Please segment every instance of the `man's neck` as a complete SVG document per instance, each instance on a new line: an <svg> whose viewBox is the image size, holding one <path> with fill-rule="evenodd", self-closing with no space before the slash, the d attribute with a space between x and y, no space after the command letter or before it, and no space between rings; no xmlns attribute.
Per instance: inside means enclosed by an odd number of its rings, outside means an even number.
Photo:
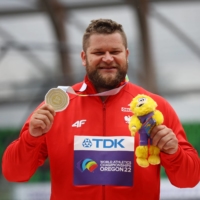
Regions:
<svg viewBox="0 0 200 200"><path fill-rule="evenodd" d="M109 90L110 89L102 88L96 88L97 93L105 92ZM102 101L104 102L107 98L109 96L99 96Z"/></svg>

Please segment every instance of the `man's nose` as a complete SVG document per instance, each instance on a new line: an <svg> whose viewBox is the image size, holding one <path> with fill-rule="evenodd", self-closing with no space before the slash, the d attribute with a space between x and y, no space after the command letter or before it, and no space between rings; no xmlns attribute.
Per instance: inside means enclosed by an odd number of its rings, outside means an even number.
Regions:
<svg viewBox="0 0 200 200"><path fill-rule="evenodd" d="M102 59L104 62L109 63L113 61L114 60L112 54L111 56L110 52L106 52Z"/></svg>

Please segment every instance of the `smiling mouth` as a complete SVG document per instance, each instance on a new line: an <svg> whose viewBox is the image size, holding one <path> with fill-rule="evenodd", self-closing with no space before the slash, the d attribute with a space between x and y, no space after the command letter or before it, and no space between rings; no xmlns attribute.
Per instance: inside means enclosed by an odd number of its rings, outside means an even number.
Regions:
<svg viewBox="0 0 200 200"><path fill-rule="evenodd" d="M107 70L116 69L116 67L99 67L99 69L103 69Z"/></svg>

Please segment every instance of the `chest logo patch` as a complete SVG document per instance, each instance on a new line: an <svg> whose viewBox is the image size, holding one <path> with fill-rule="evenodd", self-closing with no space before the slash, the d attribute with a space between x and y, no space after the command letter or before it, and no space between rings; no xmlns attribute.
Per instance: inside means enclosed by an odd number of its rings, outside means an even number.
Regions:
<svg viewBox="0 0 200 200"><path fill-rule="evenodd" d="M80 120L76 121L73 125L72 123L72 127L74 127L78 128L83 127L81 126L85 124L87 120L83 119L84 120Z"/></svg>

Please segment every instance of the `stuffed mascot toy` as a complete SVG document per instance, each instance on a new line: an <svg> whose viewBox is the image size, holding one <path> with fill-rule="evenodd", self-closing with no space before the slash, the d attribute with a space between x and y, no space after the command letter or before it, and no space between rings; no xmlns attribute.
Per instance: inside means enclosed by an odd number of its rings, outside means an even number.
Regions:
<svg viewBox="0 0 200 200"><path fill-rule="evenodd" d="M147 167L150 165L148 164L155 165L160 164L160 156L159 158L160 149L157 147L152 145L152 140L150 137L151 130L152 130L154 126L162 124L164 120L163 115L159 110L156 110L157 104L152 98L146 95L140 94L133 98L130 104L130 108L133 113L133 115L130 120L129 125L129 129L131 133L132 136L136 136L135 135L137 131L139 134L139 145L136 149L135 153L136 157L136 161L140 167Z"/></svg>

